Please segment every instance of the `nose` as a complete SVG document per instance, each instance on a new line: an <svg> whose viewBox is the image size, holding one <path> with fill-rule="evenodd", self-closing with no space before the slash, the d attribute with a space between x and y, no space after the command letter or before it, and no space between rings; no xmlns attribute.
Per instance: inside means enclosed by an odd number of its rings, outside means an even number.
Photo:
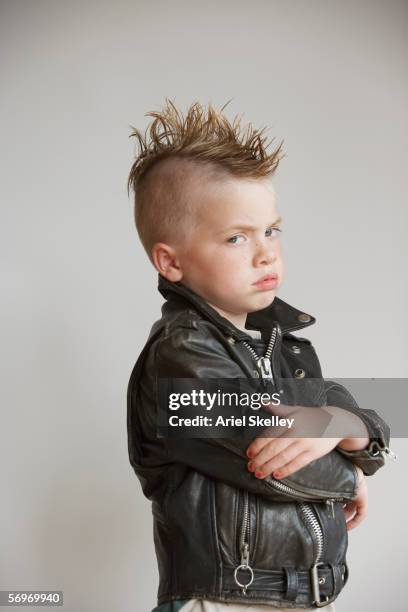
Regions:
<svg viewBox="0 0 408 612"><path fill-rule="evenodd" d="M277 256L275 250L275 246L270 239L262 241L262 240L257 241L253 258L255 266L269 265L275 262Z"/></svg>

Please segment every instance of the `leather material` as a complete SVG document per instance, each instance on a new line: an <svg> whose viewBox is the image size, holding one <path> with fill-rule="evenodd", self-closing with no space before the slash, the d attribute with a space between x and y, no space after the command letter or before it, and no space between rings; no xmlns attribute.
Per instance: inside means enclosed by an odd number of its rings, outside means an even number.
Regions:
<svg viewBox="0 0 408 612"><path fill-rule="evenodd" d="M154 325L129 379L127 423L129 458L146 497L152 501L155 546L159 572L158 604L178 599L206 598L229 602L269 603L279 607L310 607L313 603L311 568L316 561L319 548L316 528L322 537L317 574L321 596L333 601L349 578L346 557L348 540L342 502L335 499L351 500L356 494L357 476L354 463L361 462L371 474L384 464L383 456L372 457L368 451L359 451L353 456L334 450L281 481L289 490L278 489L273 478L257 479L247 469L246 449L249 443L246 435L229 438L161 438L156 436L157 416L157 378L253 378L255 361L241 342L246 340L262 355L274 324L278 324L279 334L273 353L272 368L276 379L290 383L295 371L302 368L317 384L312 391L316 399L357 412L367 425L371 439L389 445L389 428L375 412L360 409L343 386L323 380L319 361L310 341L290 333L315 322L315 318L276 298L269 308L248 314L245 327L261 331L262 341L253 338L224 318L195 293L180 283L171 283L159 275L159 290L167 300L162 307L162 317ZM233 573L241 563L240 536L246 502L248 511L249 564L254 574L253 581L245 592L237 584ZM238 572L244 582L249 580L249 571L245 569ZM307 517L305 503L314 520Z"/></svg>

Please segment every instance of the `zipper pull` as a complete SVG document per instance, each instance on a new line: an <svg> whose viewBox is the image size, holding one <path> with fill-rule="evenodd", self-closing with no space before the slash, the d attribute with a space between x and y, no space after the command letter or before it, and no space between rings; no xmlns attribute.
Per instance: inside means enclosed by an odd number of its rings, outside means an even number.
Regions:
<svg viewBox="0 0 408 612"><path fill-rule="evenodd" d="M333 520L334 518L334 514L333 499L327 499L326 502L327 507L328 506L329 515Z"/></svg>
<svg viewBox="0 0 408 612"><path fill-rule="evenodd" d="M250 571L251 575L251 578L249 582L245 585L241 585L242 587L242 593L245 595L247 591L248 586L252 583L253 577L253 572L249 565L249 546L245 541L241 550L241 568Z"/></svg>
<svg viewBox="0 0 408 612"><path fill-rule="evenodd" d="M251 585L254 579L254 573L252 569L249 564L249 545L245 541L241 549L241 563L234 571L234 577L236 584L240 587L243 594L245 595L249 586ZM239 570L249 572L249 579L246 584L240 582L237 575Z"/></svg>
<svg viewBox="0 0 408 612"><path fill-rule="evenodd" d="M257 361L258 368L260 369L261 373L263 379L268 379L273 381L273 376L271 366L271 362L269 358L265 357L260 357Z"/></svg>
<svg viewBox="0 0 408 612"><path fill-rule="evenodd" d="M385 459L386 454L388 457L395 461L398 457L394 452L387 447L385 447L381 452L381 453Z"/></svg>
<svg viewBox="0 0 408 612"><path fill-rule="evenodd" d="M244 544L241 550L241 565L245 566L249 566L249 547L248 543L244 542Z"/></svg>

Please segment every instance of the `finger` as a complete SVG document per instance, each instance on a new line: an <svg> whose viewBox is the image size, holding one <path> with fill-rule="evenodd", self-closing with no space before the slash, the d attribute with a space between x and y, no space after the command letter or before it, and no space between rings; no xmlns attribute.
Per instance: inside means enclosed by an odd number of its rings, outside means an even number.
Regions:
<svg viewBox="0 0 408 612"><path fill-rule="evenodd" d="M294 459L287 464L278 469L278 474L274 474L276 478L285 478L296 472L307 465L316 458L310 451L304 451L296 456Z"/></svg>
<svg viewBox="0 0 408 612"><path fill-rule="evenodd" d="M358 513L356 513L356 515L350 520L346 523L347 532L348 531L350 531L359 525L362 521L364 517L360 517L362 516Z"/></svg>
<svg viewBox="0 0 408 612"><path fill-rule="evenodd" d="M247 448L246 453L248 457L252 459L253 458L270 442L270 439L265 437L256 437Z"/></svg>
<svg viewBox="0 0 408 612"><path fill-rule="evenodd" d="M287 465L297 457L302 451L302 446L298 442L294 442L285 447L272 458L259 465L258 473L261 472L265 477L273 473L280 479L282 471L283 466Z"/></svg>
<svg viewBox="0 0 408 612"><path fill-rule="evenodd" d="M367 496L363 496L359 504L357 504L357 510L362 521L365 519L368 513L368 500Z"/></svg>
<svg viewBox="0 0 408 612"><path fill-rule="evenodd" d="M348 522L347 523L347 530L349 531L355 528L356 527L366 518L367 514L367 509L365 505L361 504L362 505L357 505L357 508L355 516Z"/></svg>
<svg viewBox="0 0 408 612"><path fill-rule="evenodd" d="M356 511L356 506L355 502L350 502L343 507L344 514L346 522L355 515Z"/></svg>
<svg viewBox="0 0 408 612"><path fill-rule="evenodd" d="M267 427L262 433L259 437L255 438L247 448L246 453L249 458L253 459L269 444L273 441L280 439L280 435L286 431L286 428L281 428Z"/></svg>
<svg viewBox="0 0 408 612"><path fill-rule="evenodd" d="M255 468L261 468L262 465L271 460L287 448L292 442L292 441L284 438L280 438L276 440L268 440L268 442L257 455L255 455L251 462Z"/></svg>

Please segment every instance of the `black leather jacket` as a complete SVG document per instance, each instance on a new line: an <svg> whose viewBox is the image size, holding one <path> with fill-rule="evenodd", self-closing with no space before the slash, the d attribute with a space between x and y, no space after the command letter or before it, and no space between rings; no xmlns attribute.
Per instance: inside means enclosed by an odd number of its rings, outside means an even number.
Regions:
<svg viewBox="0 0 408 612"><path fill-rule="evenodd" d="M357 485L356 463L369 476L383 465L389 442L389 427L374 411L360 409L348 391L340 384L323 379L319 362L311 342L291 334L315 322L314 317L298 310L276 297L270 307L247 315L246 328L261 330L262 341L257 340L234 326L199 296L181 283L171 283L159 274L159 291L167 300L162 307L162 318L154 323L147 341L133 369L128 386L128 445L130 461L141 483L145 496L152 501L155 546L159 571L158 604L177 599L202 598L228 602L262 603L282 607L305 607L326 605L335 599L349 578L346 557L348 539L342 503L355 497ZM327 404L339 406L360 415L370 434L370 443L366 450L350 452L335 449L280 482L273 478L257 479L247 469L247 439L170 439L156 436L157 416L157 378L230 378L259 376L254 358L243 342L248 342L260 356L264 353L273 328L277 334L271 358L274 381L297 377L320 379Z"/></svg>

